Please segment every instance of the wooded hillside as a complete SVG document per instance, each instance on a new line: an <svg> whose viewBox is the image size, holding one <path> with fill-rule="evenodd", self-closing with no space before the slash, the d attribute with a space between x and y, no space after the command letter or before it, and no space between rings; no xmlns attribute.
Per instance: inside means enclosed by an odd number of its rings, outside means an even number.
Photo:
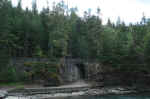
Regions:
<svg viewBox="0 0 150 99"><path fill-rule="evenodd" d="M48 8L44 8L40 13L37 8L36 3L33 2L32 6L32 10L27 8L24 10L21 5L21 0L15 8L9 0L0 0L0 54L1 52L0 59L0 70L4 69L5 65L4 63L8 57L47 57L52 59L56 58L60 58L66 56L72 56L73 58L90 59L98 59L101 63L115 66L117 68L139 68L145 72L149 72L150 66L149 68L150 60L150 20L146 19L144 15L142 19L141 17L141 22L135 24L131 24L127 25L118 18L118 20L116 23L112 23L109 19L106 25L102 25L102 20L100 14L101 11L98 7L97 14L91 15L90 11L84 11L84 17L80 17L77 13L77 8L72 8L68 9L66 4L63 1L57 4L53 4L52 9Z"/></svg>

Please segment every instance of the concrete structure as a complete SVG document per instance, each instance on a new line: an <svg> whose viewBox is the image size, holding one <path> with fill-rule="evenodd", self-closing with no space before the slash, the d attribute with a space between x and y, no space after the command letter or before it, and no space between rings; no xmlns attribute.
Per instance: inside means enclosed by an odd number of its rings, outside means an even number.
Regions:
<svg viewBox="0 0 150 99"><path fill-rule="evenodd" d="M101 68L100 64L97 64L96 61L90 60L90 61L79 59L74 59L69 57L65 57L67 58L57 59L60 61L58 61L60 65L60 74L62 79L65 83L70 82L74 82L82 79L84 80L88 80L94 72L94 76L95 74L95 73L99 72L99 68L100 70ZM26 68L25 66L24 68L24 63L29 62L42 62L44 63L55 62L47 58L26 58L20 57L18 58L14 58L10 60L10 62L11 66L15 66L17 71L17 72L21 72L25 70Z"/></svg>

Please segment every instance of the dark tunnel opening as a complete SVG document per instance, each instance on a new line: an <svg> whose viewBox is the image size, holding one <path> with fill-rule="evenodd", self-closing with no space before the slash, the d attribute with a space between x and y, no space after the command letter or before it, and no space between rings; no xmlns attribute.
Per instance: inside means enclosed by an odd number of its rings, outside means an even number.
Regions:
<svg viewBox="0 0 150 99"><path fill-rule="evenodd" d="M76 64L76 65L79 70L80 75L80 79L84 79L82 80L86 79L86 75L85 68L84 64L80 63L78 64Z"/></svg>

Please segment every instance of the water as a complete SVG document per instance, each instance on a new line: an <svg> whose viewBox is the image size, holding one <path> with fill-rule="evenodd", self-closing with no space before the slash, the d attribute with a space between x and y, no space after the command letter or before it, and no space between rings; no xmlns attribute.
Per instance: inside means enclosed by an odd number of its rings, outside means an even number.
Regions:
<svg viewBox="0 0 150 99"><path fill-rule="evenodd" d="M139 95L115 95L101 96L77 96L71 97L57 98L45 98L48 99L150 99L150 94L143 94ZM23 98L19 97L9 97L5 99L41 99L37 97L36 98L34 97L30 98L32 97L21 97Z"/></svg>

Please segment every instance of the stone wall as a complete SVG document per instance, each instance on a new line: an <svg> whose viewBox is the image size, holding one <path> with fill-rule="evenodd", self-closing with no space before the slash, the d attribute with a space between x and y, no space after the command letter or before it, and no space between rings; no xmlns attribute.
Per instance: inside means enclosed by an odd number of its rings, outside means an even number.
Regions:
<svg viewBox="0 0 150 99"><path fill-rule="evenodd" d="M80 63L75 62L77 61L72 61L72 58L71 60L69 59L65 59L63 58L58 61L58 62L60 65L59 72L64 83L69 82L74 82L81 79L81 75L80 71L81 72L79 68L81 67L76 65L78 64L82 64ZM50 59L46 58L29 58L23 57L20 57L16 58L10 59L10 64L12 67L13 65L15 69L16 67L16 71L19 73L24 72L26 70L28 70L28 67L24 66L25 63L29 63L40 62L46 63L53 62L57 62L55 61L51 61ZM85 69L87 68L85 67L84 67Z"/></svg>
<svg viewBox="0 0 150 99"><path fill-rule="evenodd" d="M103 80L103 76L102 74L103 70L102 66L103 68L102 64L101 64L97 62L83 62L81 61L77 62L77 60L74 64L72 61L66 60L62 60L63 66L62 64L61 72L63 77L66 82L73 82L79 80L83 80L96 82L100 82Z"/></svg>
<svg viewBox="0 0 150 99"><path fill-rule="evenodd" d="M10 64L13 66L17 65L20 66L24 64L26 62L50 62L50 59L46 58L32 58L28 57L30 58L24 57L16 57L18 58L14 58L10 59Z"/></svg>
<svg viewBox="0 0 150 99"><path fill-rule="evenodd" d="M99 82L103 80L103 75L102 74L103 70L102 66L103 68L102 64L96 62L94 63L86 63L85 66L86 64L86 68L87 74L86 72L88 80L91 81Z"/></svg>
<svg viewBox="0 0 150 99"><path fill-rule="evenodd" d="M74 82L80 79L80 76L81 78L79 71L80 73L79 69L76 64L71 61L67 59L62 59L61 61L61 65L60 72L62 77L65 82Z"/></svg>
<svg viewBox="0 0 150 99"><path fill-rule="evenodd" d="M97 81L101 79L102 79L102 74L101 76L102 69L102 65L98 63L91 62L91 63L79 61L75 59L69 59L63 58L58 61L60 65L59 72L62 79L64 83L70 82L74 82L80 80L89 80L89 81L93 80ZM37 62L47 62L45 63L54 62L47 58L28 58L20 57L18 58L14 58L10 60L10 64L16 68L17 72L21 72L25 70L27 68L24 65L24 63Z"/></svg>
<svg viewBox="0 0 150 99"><path fill-rule="evenodd" d="M9 62L10 66L14 66L14 67L17 71L18 72L23 72L26 68L25 66L24 68L24 63L25 63L29 62L27 63L31 62L49 62L51 61L47 58L32 58L20 57L16 57L18 58L14 58L10 59L10 64Z"/></svg>

